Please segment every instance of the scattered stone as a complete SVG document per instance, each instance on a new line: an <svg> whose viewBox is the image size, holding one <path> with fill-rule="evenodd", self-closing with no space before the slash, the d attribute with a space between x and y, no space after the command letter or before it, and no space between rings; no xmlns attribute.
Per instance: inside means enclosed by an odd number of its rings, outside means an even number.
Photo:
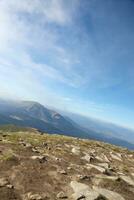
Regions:
<svg viewBox="0 0 134 200"><path fill-rule="evenodd" d="M72 149L72 153L76 155L79 155L80 153L80 148L78 147L73 147Z"/></svg>
<svg viewBox="0 0 134 200"><path fill-rule="evenodd" d="M104 171L106 170L102 167L96 165L90 164L86 164L86 168L88 169L92 169L93 168L97 170L102 173L106 172Z"/></svg>
<svg viewBox="0 0 134 200"><path fill-rule="evenodd" d="M129 185L134 186L134 180L128 176L120 176L120 180L121 179L127 183Z"/></svg>
<svg viewBox="0 0 134 200"><path fill-rule="evenodd" d="M104 162L104 159L98 156L95 156L95 160L96 159L101 162Z"/></svg>
<svg viewBox="0 0 134 200"><path fill-rule="evenodd" d="M57 194L57 198L60 199L67 199L69 197L63 192L61 192Z"/></svg>
<svg viewBox="0 0 134 200"><path fill-rule="evenodd" d="M38 149L34 148L32 148L32 152L36 153L40 153L40 151Z"/></svg>
<svg viewBox="0 0 134 200"><path fill-rule="evenodd" d="M3 187L9 184L9 181L5 178L0 178L0 187Z"/></svg>
<svg viewBox="0 0 134 200"><path fill-rule="evenodd" d="M109 200L125 200L121 195L115 192L105 189L96 187L95 185L93 188L93 189L100 194L105 197Z"/></svg>
<svg viewBox="0 0 134 200"><path fill-rule="evenodd" d="M118 154L114 155L116 154L110 153L111 157L114 159L122 162L122 160L119 156Z"/></svg>
<svg viewBox="0 0 134 200"><path fill-rule="evenodd" d="M113 175L113 171L110 169L104 169L106 170L102 173L108 176L112 176Z"/></svg>
<svg viewBox="0 0 134 200"><path fill-rule="evenodd" d="M90 162L92 158L89 154L85 153L85 156L80 159L82 159L88 161L86 162Z"/></svg>
<svg viewBox="0 0 134 200"><path fill-rule="evenodd" d="M133 158L133 154L131 154L127 156L130 158Z"/></svg>
<svg viewBox="0 0 134 200"><path fill-rule="evenodd" d="M43 145L46 149L48 147L48 143L44 142L43 141Z"/></svg>
<svg viewBox="0 0 134 200"><path fill-rule="evenodd" d="M69 166L70 167L67 167L68 170L72 170L73 168Z"/></svg>
<svg viewBox="0 0 134 200"><path fill-rule="evenodd" d="M97 165L106 169L110 168L109 167L109 164L107 163L97 163Z"/></svg>
<svg viewBox="0 0 134 200"><path fill-rule="evenodd" d="M0 142L0 170L1 174L0 181L0 200L12 199L15 200L21 199L26 200L58 200L62 199L77 200L125 200L133 200L134 194L134 152L103 143L94 141L87 140L83 141L63 136L43 134L42 136L30 132L24 133L19 133L16 137L16 133L6 138L8 142ZM28 141L31 141L31 137L34 141L29 143L33 144L36 138L40 144L30 146ZM49 146L52 148L51 151L47 151ZM56 147L60 149L60 151L56 151ZM28 150L25 146L30 147ZM20 142L23 146L19 146ZM15 155L16 161L14 158ZM93 159L93 162L90 160Z"/></svg>
<svg viewBox="0 0 134 200"><path fill-rule="evenodd" d="M58 171L60 174L67 175L67 172L64 170L59 171L61 170Z"/></svg>
<svg viewBox="0 0 134 200"><path fill-rule="evenodd" d="M95 175L95 178L100 179L106 179L114 181L117 181L119 177L117 176L108 176L101 174L97 174L99 175Z"/></svg>
<svg viewBox="0 0 134 200"><path fill-rule="evenodd" d="M32 194L32 192L29 192L29 193L25 195L24 200L44 200L44 198L41 198L43 197L38 194Z"/></svg>
<svg viewBox="0 0 134 200"><path fill-rule="evenodd" d="M43 163L47 161L47 160L46 156L32 156L31 159L35 160L39 160L41 164L42 163Z"/></svg>
<svg viewBox="0 0 134 200"><path fill-rule="evenodd" d="M77 178L80 180L91 180L91 176L85 175L77 175Z"/></svg>
<svg viewBox="0 0 134 200"><path fill-rule="evenodd" d="M62 160L62 158L59 158L55 157L54 159L57 161L61 162Z"/></svg>
<svg viewBox="0 0 134 200"><path fill-rule="evenodd" d="M125 174L121 172L117 172L118 175L125 175Z"/></svg>
<svg viewBox="0 0 134 200"><path fill-rule="evenodd" d="M32 146L32 144L28 143L26 143L25 147L27 148L31 148Z"/></svg>
<svg viewBox="0 0 134 200"><path fill-rule="evenodd" d="M33 146L29 143L24 142L26 141L21 140L20 139L19 144L22 145L27 148L31 148Z"/></svg>
<svg viewBox="0 0 134 200"><path fill-rule="evenodd" d="M94 200L98 198L99 197L99 193L89 188L89 186L85 184L77 182L78 181L72 181L70 184L74 192L75 193L71 196L76 200L84 199L85 198L87 200Z"/></svg>
<svg viewBox="0 0 134 200"><path fill-rule="evenodd" d="M104 154L102 154L103 161L107 162L108 164L110 162L106 155Z"/></svg>
<svg viewBox="0 0 134 200"><path fill-rule="evenodd" d="M11 189L15 188L14 187L14 186L10 184L9 184L5 186L8 188Z"/></svg>
<svg viewBox="0 0 134 200"><path fill-rule="evenodd" d="M120 158L122 158L122 154L120 153L116 153L116 155Z"/></svg>

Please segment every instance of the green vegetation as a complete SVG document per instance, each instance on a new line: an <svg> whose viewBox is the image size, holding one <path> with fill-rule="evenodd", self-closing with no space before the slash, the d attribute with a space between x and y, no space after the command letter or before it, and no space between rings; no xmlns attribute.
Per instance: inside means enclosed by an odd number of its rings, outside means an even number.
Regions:
<svg viewBox="0 0 134 200"><path fill-rule="evenodd" d="M31 128L25 127L17 126L10 124L8 125L0 125L0 133L5 132L14 132L25 131L23 132L31 130ZM34 129L33 128L33 130L34 130Z"/></svg>

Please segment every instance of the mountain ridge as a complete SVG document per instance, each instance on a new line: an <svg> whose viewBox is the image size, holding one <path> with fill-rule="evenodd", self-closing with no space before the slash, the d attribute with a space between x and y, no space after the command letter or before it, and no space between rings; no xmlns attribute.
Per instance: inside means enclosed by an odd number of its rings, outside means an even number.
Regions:
<svg viewBox="0 0 134 200"><path fill-rule="evenodd" d="M0 124L11 124L23 126L36 128L41 131L44 132L53 133L71 136L88 139L92 139L107 142L121 146L122 146L126 147L130 149L134 149L134 145L129 142L122 139L117 138L110 135L103 134L103 132L98 132L89 128L82 126L82 125L71 118L65 116L56 111L47 108L41 104L37 102L31 101L0 101Z"/></svg>

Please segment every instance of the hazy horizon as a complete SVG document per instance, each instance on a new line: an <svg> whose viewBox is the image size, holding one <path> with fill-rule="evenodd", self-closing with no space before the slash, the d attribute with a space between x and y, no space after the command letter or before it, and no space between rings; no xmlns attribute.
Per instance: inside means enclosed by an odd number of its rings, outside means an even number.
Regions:
<svg viewBox="0 0 134 200"><path fill-rule="evenodd" d="M134 129L134 61L133 56L134 48L133 44L134 40L134 0L87 0L83 1L77 0L32 0L25 0L21 1L17 0L0 0L0 7L0 97L3 98L23 100L30 100L39 102L44 105L68 112L71 112L98 119L125 127Z"/></svg>

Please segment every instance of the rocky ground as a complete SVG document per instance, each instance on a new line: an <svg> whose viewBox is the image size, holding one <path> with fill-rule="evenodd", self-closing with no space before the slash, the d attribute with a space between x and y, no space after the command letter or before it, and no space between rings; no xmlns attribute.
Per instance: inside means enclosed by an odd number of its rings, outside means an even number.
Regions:
<svg viewBox="0 0 134 200"><path fill-rule="evenodd" d="M1 131L0 136L0 200L54 200L58 199L81 200L134 200L134 152L129 151L115 146L94 141L72 138L63 136L43 134L43 135L35 130L30 130L32 131L14 132Z"/></svg>

